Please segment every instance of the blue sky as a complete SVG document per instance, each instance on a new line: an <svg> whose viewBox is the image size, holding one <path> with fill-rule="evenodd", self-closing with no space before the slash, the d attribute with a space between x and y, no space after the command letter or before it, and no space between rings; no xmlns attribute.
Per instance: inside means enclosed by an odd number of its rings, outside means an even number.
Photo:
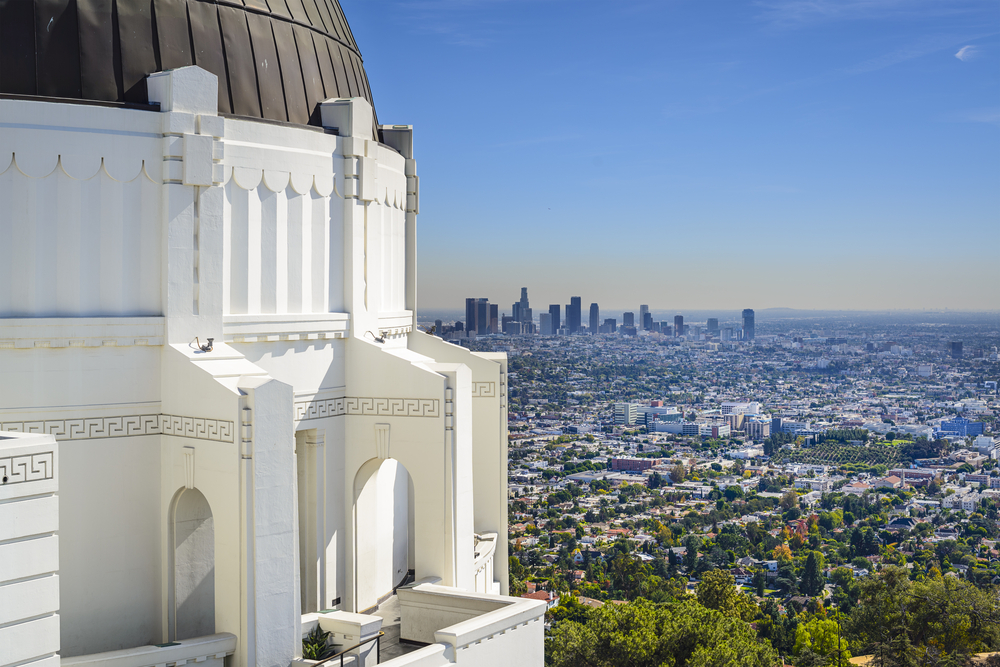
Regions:
<svg viewBox="0 0 1000 667"><path fill-rule="evenodd" d="M868 309L899 308L1000 309L1000 2L991 1L872 0L696 1L341 0L365 60L380 122L413 124L421 187L419 299L422 308L458 308L469 295L509 305L527 285L533 304L566 303L572 294L614 309L648 302L654 309L772 307Z"/></svg>

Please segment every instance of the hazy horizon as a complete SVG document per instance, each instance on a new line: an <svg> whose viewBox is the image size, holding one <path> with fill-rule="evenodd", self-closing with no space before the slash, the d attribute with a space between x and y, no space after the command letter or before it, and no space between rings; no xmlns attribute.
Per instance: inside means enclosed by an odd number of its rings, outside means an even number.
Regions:
<svg viewBox="0 0 1000 667"><path fill-rule="evenodd" d="M988 0L875 0L847 3L830 0L776 0L733 4L506 0L499 2L369 0L343 3L369 73L379 123L412 123L421 194L418 223L419 301L422 308L460 307L470 295L509 305L527 284L534 303L565 303L571 294L599 302L668 303L682 310L710 302L730 308L911 309L981 310L1000 307L1000 187L1000 9Z"/></svg>

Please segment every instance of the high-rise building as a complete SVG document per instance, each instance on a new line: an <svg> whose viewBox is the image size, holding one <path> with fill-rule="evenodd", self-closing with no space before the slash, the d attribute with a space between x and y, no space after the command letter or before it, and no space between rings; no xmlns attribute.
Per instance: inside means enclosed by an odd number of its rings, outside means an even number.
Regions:
<svg viewBox="0 0 1000 667"><path fill-rule="evenodd" d="M616 333L617 327L617 322L616 318L606 318L601 328L601 333Z"/></svg>
<svg viewBox="0 0 1000 667"><path fill-rule="evenodd" d="M443 321L439 319L435 319L434 332L436 336L441 336L443 331Z"/></svg>
<svg viewBox="0 0 1000 667"><path fill-rule="evenodd" d="M476 328L475 330L477 335L487 335L490 331L490 325L489 314L490 316L489 302L487 298L478 298L476 304Z"/></svg>
<svg viewBox="0 0 1000 667"><path fill-rule="evenodd" d="M631 403L616 403L614 406L614 420L616 425L635 425L638 412L638 405Z"/></svg>
<svg viewBox="0 0 1000 667"><path fill-rule="evenodd" d="M674 319L674 336L679 337L683 335L684 331L684 319L682 315L676 315Z"/></svg>
<svg viewBox="0 0 1000 667"><path fill-rule="evenodd" d="M708 332L714 335L717 335L719 331L719 320L716 318L708 318L706 327Z"/></svg>
<svg viewBox="0 0 1000 667"><path fill-rule="evenodd" d="M489 304L489 324L488 333L495 334L500 333L498 304Z"/></svg>
<svg viewBox="0 0 1000 667"><path fill-rule="evenodd" d="M963 358L963 342L959 341L952 341L950 344L950 356L954 359L959 359Z"/></svg>
<svg viewBox="0 0 1000 667"><path fill-rule="evenodd" d="M743 340L754 340L755 336L755 315L753 309L745 309L742 311L743 325Z"/></svg>
<svg viewBox="0 0 1000 667"><path fill-rule="evenodd" d="M597 303L592 303L590 307L589 328L591 333L595 334L599 333L600 319L599 307Z"/></svg>
<svg viewBox="0 0 1000 667"><path fill-rule="evenodd" d="M648 330L651 328L651 316L649 319L650 325L647 327L647 316L649 313L649 306L645 304L640 305L639 314L639 318L640 328L644 330Z"/></svg>
<svg viewBox="0 0 1000 667"><path fill-rule="evenodd" d="M475 332L478 330L477 321L477 298L466 298L466 309L465 330L469 332Z"/></svg>
<svg viewBox="0 0 1000 667"><path fill-rule="evenodd" d="M559 304L552 304L549 306L550 326L550 330L545 333L552 335L556 335L562 324Z"/></svg>
<svg viewBox="0 0 1000 667"><path fill-rule="evenodd" d="M568 329L571 334L578 332L581 326L582 312L582 299L578 296L573 296L567 308L566 316Z"/></svg>
<svg viewBox="0 0 1000 667"><path fill-rule="evenodd" d="M642 314L641 325L641 329L648 331L653 331L653 326L652 315L648 311Z"/></svg>
<svg viewBox="0 0 1000 667"><path fill-rule="evenodd" d="M522 287L520 300L512 305L512 316L513 320L528 324L532 323L532 312L529 304L527 291L527 287Z"/></svg>
<svg viewBox="0 0 1000 667"><path fill-rule="evenodd" d="M623 315L623 322L622 327L634 327L634 312L624 312Z"/></svg>
<svg viewBox="0 0 1000 667"><path fill-rule="evenodd" d="M551 316L549 312L542 312L539 316L539 322L538 335L552 335Z"/></svg>

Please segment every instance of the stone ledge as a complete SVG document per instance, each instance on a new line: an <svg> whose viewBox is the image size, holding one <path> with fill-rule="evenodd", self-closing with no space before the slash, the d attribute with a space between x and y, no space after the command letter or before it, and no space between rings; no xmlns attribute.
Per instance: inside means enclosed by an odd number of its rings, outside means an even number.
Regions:
<svg viewBox="0 0 1000 667"><path fill-rule="evenodd" d="M164 317L68 317L64 318L0 318L0 349L24 349L43 348L158 346L164 344Z"/></svg>

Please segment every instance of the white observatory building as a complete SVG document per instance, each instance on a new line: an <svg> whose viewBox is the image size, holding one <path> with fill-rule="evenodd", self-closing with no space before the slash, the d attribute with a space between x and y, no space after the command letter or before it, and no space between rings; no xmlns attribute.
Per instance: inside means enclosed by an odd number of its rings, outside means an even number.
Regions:
<svg viewBox="0 0 1000 667"><path fill-rule="evenodd" d="M379 125L357 45L336 0L7 0L0 10L0 667L182 667L287 667L302 663L302 637L318 625L340 649L351 649L344 664L375 665L381 650L379 605L398 604L399 633L411 652L380 662L395 667L543 665L543 602L507 597L507 391L505 355L473 353L415 329L418 185L411 126Z"/></svg>

